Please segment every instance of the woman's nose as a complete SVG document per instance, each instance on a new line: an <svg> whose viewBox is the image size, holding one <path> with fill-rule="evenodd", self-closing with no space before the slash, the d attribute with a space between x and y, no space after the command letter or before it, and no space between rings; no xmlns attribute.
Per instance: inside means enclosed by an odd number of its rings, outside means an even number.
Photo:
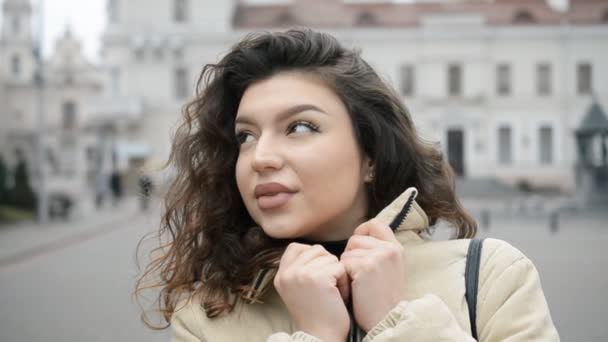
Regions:
<svg viewBox="0 0 608 342"><path fill-rule="evenodd" d="M261 136L256 144L252 164L253 169L257 172L262 172L274 169L280 169L283 165L283 158L282 158L279 150L280 146L280 142L274 141L270 136Z"/></svg>

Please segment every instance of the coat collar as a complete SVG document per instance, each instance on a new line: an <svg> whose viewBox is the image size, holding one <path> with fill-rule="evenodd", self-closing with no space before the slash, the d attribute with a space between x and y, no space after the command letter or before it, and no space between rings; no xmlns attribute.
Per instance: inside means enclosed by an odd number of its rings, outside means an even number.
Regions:
<svg viewBox="0 0 608 342"><path fill-rule="evenodd" d="M418 193L417 188L411 187L407 189L375 217L390 226L395 232L396 238L403 244L410 240L416 239L420 239L419 234L429 228L429 220L426 214L415 200ZM259 271L250 285L251 290L242 298L248 303L259 302L262 296L271 285L276 274L277 268L267 268Z"/></svg>

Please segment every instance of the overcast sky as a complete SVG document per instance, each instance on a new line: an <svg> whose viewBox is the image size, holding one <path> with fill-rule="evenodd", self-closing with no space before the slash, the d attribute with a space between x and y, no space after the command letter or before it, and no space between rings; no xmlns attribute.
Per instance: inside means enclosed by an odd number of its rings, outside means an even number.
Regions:
<svg viewBox="0 0 608 342"><path fill-rule="evenodd" d="M99 38L105 26L105 4L106 0L43 0L43 18L45 31L43 33L45 54L49 52L55 44L55 40L63 33L68 25L72 28L72 32L81 39L85 50L85 54L90 58L95 59L99 48ZM36 15L40 0L31 0ZM1 4L5 0L0 0Z"/></svg>
<svg viewBox="0 0 608 342"><path fill-rule="evenodd" d="M106 0L43 0L43 8L45 51L47 54L52 48L56 39L64 32L67 25L71 26L73 33L83 41L86 56L96 61L99 47L99 39L105 25L105 6ZM548 0L558 6L565 4L566 0ZM254 2L271 2L277 0L248 0ZM41 0L31 0L36 9ZM5 0L0 0L1 3Z"/></svg>

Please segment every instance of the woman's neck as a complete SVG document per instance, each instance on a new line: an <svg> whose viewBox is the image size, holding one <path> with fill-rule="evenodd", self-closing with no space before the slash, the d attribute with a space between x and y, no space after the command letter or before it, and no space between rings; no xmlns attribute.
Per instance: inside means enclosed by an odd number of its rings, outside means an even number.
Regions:
<svg viewBox="0 0 608 342"><path fill-rule="evenodd" d="M311 245L318 244L322 246L330 253L334 255L339 258L340 258L345 249L348 239L343 240L329 241L317 241L305 239L297 239L296 242Z"/></svg>

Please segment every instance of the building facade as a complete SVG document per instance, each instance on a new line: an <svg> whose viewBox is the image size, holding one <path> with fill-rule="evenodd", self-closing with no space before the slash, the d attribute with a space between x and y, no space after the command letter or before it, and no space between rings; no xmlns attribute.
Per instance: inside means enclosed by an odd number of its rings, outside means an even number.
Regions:
<svg viewBox="0 0 608 342"><path fill-rule="evenodd" d="M129 131L134 121L139 119L141 108L138 102L124 98L108 100L106 95L107 73L104 68L93 64L85 58L81 44L69 28L56 42L51 56L40 63L37 54L37 35L34 31L33 9L29 0L4 0L2 7L3 24L0 41L0 119L0 153L8 166L15 165L17 158L26 158L33 189L39 189L41 172L45 174L43 188L47 196L66 195L72 198L79 209L86 212L94 203L85 199L97 192L107 192L109 175L114 169L126 168L125 150L132 146L124 143L129 138Z"/></svg>
<svg viewBox="0 0 608 342"><path fill-rule="evenodd" d="M572 190L575 186L574 167L576 156L574 132L594 98L603 106L608 103L608 3L600 0L572 0L565 11L557 11L542 0L504 0L432 1L405 3L391 1L291 0L258 1L108 0L108 26L103 38L103 60L110 73L110 84L116 96L141 97L146 114L137 133L142 141L149 141L154 155L161 159L168 156L171 136L183 105L192 95L195 80L205 64L215 62L240 38L251 31L282 30L291 27L310 27L326 31L334 35L346 45L360 47L365 58L402 96L423 136L431 141L438 142L455 170L461 176L471 178L498 178L511 183L526 181L536 185Z"/></svg>
<svg viewBox="0 0 608 342"><path fill-rule="evenodd" d="M109 69L112 87L118 96L142 96L146 114L138 134L153 145L151 150L162 159L168 155L171 134L183 105L191 96L194 83L204 64L217 61L239 38L252 31L280 30L292 27L311 27L330 32L348 46L360 47L365 58L403 97L422 135L429 140L438 142L458 175L471 178L498 178L511 183L526 181L536 185L572 190L575 186L574 167L576 156L574 133L594 97L600 104L608 104L608 2L597 0L572 0L565 11L557 11L542 0L493 0L403 2L346 0L204 1L173 0L135 1L108 0L109 23L103 39L104 62Z"/></svg>

